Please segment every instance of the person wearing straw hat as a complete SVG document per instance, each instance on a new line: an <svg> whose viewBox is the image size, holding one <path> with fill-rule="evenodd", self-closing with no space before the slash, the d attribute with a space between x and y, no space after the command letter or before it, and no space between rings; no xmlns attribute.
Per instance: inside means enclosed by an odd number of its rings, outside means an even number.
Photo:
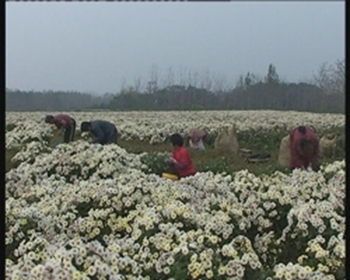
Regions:
<svg viewBox="0 0 350 280"><path fill-rule="evenodd" d="M192 149L205 150L205 147L203 141L206 137L208 135L206 131L199 129L193 129L189 131L187 138L187 143Z"/></svg>

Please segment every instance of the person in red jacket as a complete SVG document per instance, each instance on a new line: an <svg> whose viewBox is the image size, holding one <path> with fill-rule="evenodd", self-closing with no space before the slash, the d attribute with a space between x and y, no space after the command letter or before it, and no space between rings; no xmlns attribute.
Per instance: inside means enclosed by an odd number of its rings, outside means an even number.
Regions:
<svg viewBox="0 0 350 280"><path fill-rule="evenodd" d="M300 168L305 169L315 169L317 160L319 153L319 140L317 136L311 128L306 126L300 126L290 131L290 146L291 154L290 169Z"/></svg>
<svg viewBox="0 0 350 280"><path fill-rule="evenodd" d="M173 149L172 156L168 162L169 163L171 168L176 174L179 178L190 176L195 174L195 170L192 164L192 161L190 156L186 148L183 146L184 142L183 138L178 134L174 134L170 136L170 140L173 147Z"/></svg>
<svg viewBox="0 0 350 280"><path fill-rule="evenodd" d="M60 134L62 134L64 130L64 143L68 143L73 140L76 127L76 123L74 119L71 117L67 115L63 114L59 114L54 116L52 115L47 115L45 119L45 123L52 124L53 124L59 129L61 129Z"/></svg>

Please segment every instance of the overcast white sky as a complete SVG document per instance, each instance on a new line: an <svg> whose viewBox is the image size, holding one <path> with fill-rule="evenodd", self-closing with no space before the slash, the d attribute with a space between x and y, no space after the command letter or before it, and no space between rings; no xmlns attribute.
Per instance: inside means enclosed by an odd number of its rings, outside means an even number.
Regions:
<svg viewBox="0 0 350 280"><path fill-rule="evenodd" d="M345 57L345 2L298 2L207 2L197 3L175 2L103 2L46 3L6 2L6 87L24 90L69 90L94 93L118 93L122 85L133 86L138 77L145 84L150 78L153 64L158 70L159 82L167 79L169 66L173 70L177 82L181 73L185 74L189 70L201 74L208 70L213 80L225 80L227 84L234 85L240 74L245 74L249 71L264 76L270 63L274 64L280 77L292 82L304 81L312 77L323 62L334 62Z"/></svg>

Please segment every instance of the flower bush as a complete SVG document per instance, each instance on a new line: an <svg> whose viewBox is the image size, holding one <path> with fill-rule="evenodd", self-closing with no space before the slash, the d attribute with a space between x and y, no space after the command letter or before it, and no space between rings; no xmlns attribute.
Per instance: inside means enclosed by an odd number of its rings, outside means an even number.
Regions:
<svg viewBox="0 0 350 280"><path fill-rule="evenodd" d="M20 115L14 113L10 113L10 117L8 112L6 118L6 128L7 126L6 135L6 149L10 149L21 148L23 144L30 143L34 141L38 141L47 144L50 137L52 137L52 130L53 130L51 126L45 125L44 121L39 119L25 118Z"/></svg>
<svg viewBox="0 0 350 280"><path fill-rule="evenodd" d="M234 177L203 173L174 182L166 180L152 174L148 175L136 169L141 162L115 145L101 147L97 145L87 150L84 143L75 143L76 158L71 153L73 149L63 145L51 153L38 156L33 164L24 163L6 174L6 276L14 278L45 278L49 277L75 279L104 278L108 275L114 279L134 278L139 279L189 278L244 279L344 279L345 243L344 239L345 223L344 203L345 189L344 163L335 163L333 169L340 169L327 182L322 172L306 172L298 170L289 175L278 173L271 177L256 177L246 171L237 172ZM113 168L109 169L112 164L103 164L113 159ZM93 155L100 152L100 158ZM69 167L74 162L77 167ZM55 172L50 174L53 167Z"/></svg>
<svg viewBox="0 0 350 280"><path fill-rule="evenodd" d="M264 131L274 131L274 133L264 134L270 137L269 142L277 143L281 140L280 133L284 136L289 130L298 125L311 125L315 127L319 133L335 128L340 128L345 129L345 115L341 114L319 114L288 111L284 112L280 111L202 111L198 112L184 111L177 111L175 112L77 112L69 113L77 122L77 128L79 128L81 122L96 119L102 119L110 121L116 125L121 136L121 138L126 140L137 139L148 142L152 144L162 143L172 134L176 132L185 136L191 128L201 128L206 130L209 134L207 141L211 145L219 131L230 126L235 123L239 137L248 138L254 137ZM6 131L6 142L8 146L16 145L18 141L23 141L27 137L33 133L39 134L43 136L52 132L52 126L45 124L43 119L46 113L42 112L20 113L11 112L6 114L6 124L10 129L10 124L15 124L17 128ZM173 119L181 119L182 121L174 123ZM33 134L33 138L37 137Z"/></svg>
<svg viewBox="0 0 350 280"><path fill-rule="evenodd" d="M206 172L210 171L214 173L231 174L232 172L232 168L231 168L229 160L224 157L220 157L219 159L213 160L212 161L205 164L202 163L199 169L205 172Z"/></svg>
<svg viewBox="0 0 350 280"><path fill-rule="evenodd" d="M345 280L345 161L338 161L322 166L318 172L295 170L288 175L277 171L271 175L256 176L244 170L231 174L215 174L209 171L175 181L164 179L153 173L159 173L164 155L130 154L117 145L93 145L81 140L51 148L44 142L33 139L29 143L14 140L10 146L23 144L14 159L20 164L6 173L5 183L6 214L5 218L6 270L6 279L223 279L330 279ZM37 113L32 113L31 118L20 120L19 115L13 114L7 116L16 126L5 133L8 140L27 131L26 123L35 130L31 135L50 135L50 128L44 129L39 125L41 116ZM136 113L124 113L127 124L135 116L140 117L133 126L136 131L145 120ZM171 132L158 125L164 121L160 119L156 126L165 136ZM321 126L328 127L322 120L306 114ZM122 135L127 138L132 129L125 126ZM90 114L78 113L80 119L90 119ZM188 113L188 122L194 121L195 117ZM231 115L221 114L222 119L228 119ZM149 127L155 127L149 117ZM146 131L138 136L148 137ZM337 117L325 115L328 120ZM152 165L153 160L160 163ZM191 123L182 126L189 127Z"/></svg>
<svg viewBox="0 0 350 280"><path fill-rule="evenodd" d="M49 153L53 150L42 142L38 141L34 141L24 145L15 155L11 160L12 162L17 163L26 162L30 164L34 162L36 157L43 153Z"/></svg>
<svg viewBox="0 0 350 280"><path fill-rule="evenodd" d="M165 160L169 157L169 153L154 153L146 154L148 153L144 153L140 155L141 162L145 165L144 166L143 171L148 174L155 174L160 175L164 172L169 172L168 167L165 162Z"/></svg>

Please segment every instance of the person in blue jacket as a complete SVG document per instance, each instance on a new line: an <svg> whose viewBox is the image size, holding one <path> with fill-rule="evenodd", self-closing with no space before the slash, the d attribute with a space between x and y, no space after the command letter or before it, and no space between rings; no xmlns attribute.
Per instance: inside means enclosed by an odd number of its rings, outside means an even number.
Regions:
<svg viewBox="0 0 350 280"><path fill-rule="evenodd" d="M93 120L95 121L86 122L82 122L81 127L81 132L89 132L91 133L93 137L92 139L92 143L96 143L104 145L107 144L117 143L118 132L116 126L113 124L107 121L101 120Z"/></svg>

